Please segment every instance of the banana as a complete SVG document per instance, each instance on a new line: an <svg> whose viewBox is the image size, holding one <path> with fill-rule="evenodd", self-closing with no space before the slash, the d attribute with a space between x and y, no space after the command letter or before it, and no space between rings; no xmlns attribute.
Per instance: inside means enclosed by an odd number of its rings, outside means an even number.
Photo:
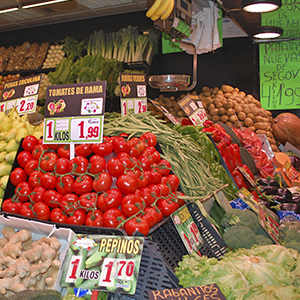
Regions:
<svg viewBox="0 0 300 300"><path fill-rule="evenodd" d="M170 3L170 4L166 11L162 14L160 18L162 19L160 20L166 20L172 12L174 7L174 0L171 0Z"/></svg>
<svg viewBox="0 0 300 300"><path fill-rule="evenodd" d="M170 5L171 4L171 0L162 0L162 4L160 6L151 18L151 20L155 21L156 20L161 17L161 16L167 9Z"/></svg>
<svg viewBox="0 0 300 300"><path fill-rule="evenodd" d="M148 10L146 13L146 16L149 18L151 18L160 6L162 2L162 0L155 0L155 1L152 5Z"/></svg>

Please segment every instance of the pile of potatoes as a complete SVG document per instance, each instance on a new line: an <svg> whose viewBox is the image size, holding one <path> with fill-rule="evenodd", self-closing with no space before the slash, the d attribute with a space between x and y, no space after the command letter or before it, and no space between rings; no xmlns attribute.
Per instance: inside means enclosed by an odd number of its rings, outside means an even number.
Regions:
<svg viewBox="0 0 300 300"><path fill-rule="evenodd" d="M273 120L271 112L262 108L260 101L256 99L250 94L246 95L245 92L241 91L237 88L227 85L223 85L220 89L217 87L211 88L203 86L202 91L199 95L201 99L209 120L216 122L221 122L230 126L234 126L238 128L248 128L259 134L266 134L273 151L275 152L279 151L277 143L272 133L272 120Z"/></svg>

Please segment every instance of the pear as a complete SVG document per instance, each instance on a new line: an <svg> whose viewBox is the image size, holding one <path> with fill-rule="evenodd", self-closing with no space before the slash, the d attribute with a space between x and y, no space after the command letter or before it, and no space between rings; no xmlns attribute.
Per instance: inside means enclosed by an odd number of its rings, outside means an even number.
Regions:
<svg viewBox="0 0 300 300"><path fill-rule="evenodd" d="M11 127L12 127L10 118L7 116L5 116L1 122L0 125L0 132L7 131L11 129Z"/></svg>
<svg viewBox="0 0 300 300"><path fill-rule="evenodd" d="M0 132L0 141L5 140L6 140L7 135L8 131L2 131L4 132Z"/></svg>
<svg viewBox="0 0 300 300"><path fill-rule="evenodd" d="M7 175L9 175L11 171L12 167L12 164L6 162L2 162L1 164L0 162L0 177Z"/></svg>
<svg viewBox="0 0 300 300"><path fill-rule="evenodd" d="M8 153L7 153L5 157L4 156L4 161L9 163L13 164L16 156L17 155L17 151L12 151Z"/></svg>
<svg viewBox="0 0 300 300"><path fill-rule="evenodd" d="M4 157L6 156L7 152L6 151L2 151L1 153L0 151L0 163L3 162L4 162Z"/></svg>
<svg viewBox="0 0 300 300"><path fill-rule="evenodd" d="M12 127L16 127L21 123L23 123L17 120L13 120L11 121Z"/></svg>
<svg viewBox="0 0 300 300"><path fill-rule="evenodd" d="M28 130L26 129L28 128L23 128L19 129L15 139L17 143L20 143L22 139L23 138L27 137L29 134Z"/></svg>
<svg viewBox="0 0 300 300"><path fill-rule="evenodd" d="M28 122L24 123L26 124L26 128L28 131L29 135L32 135L35 131L35 127Z"/></svg>
<svg viewBox="0 0 300 300"><path fill-rule="evenodd" d="M30 120L29 119L28 114L25 114L21 116L21 120L22 122L26 122Z"/></svg>
<svg viewBox="0 0 300 300"><path fill-rule="evenodd" d="M12 140L8 142L6 147L5 150L7 152L17 151L19 147L19 142L18 144L14 138L13 140Z"/></svg>
<svg viewBox="0 0 300 300"><path fill-rule="evenodd" d="M6 118L6 113L2 111L0 113L0 123L4 118L5 116Z"/></svg>
<svg viewBox="0 0 300 300"><path fill-rule="evenodd" d="M36 131L33 133L33 137L34 136L38 139L42 138L43 136L43 132L41 131Z"/></svg>
<svg viewBox="0 0 300 300"><path fill-rule="evenodd" d="M19 123L19 124L14 127L15 128L18 130L22 128L26 128L26 123L22 122Z"/></svg>
<svg viewBox="0 0 300 300"><path fill-rule="evenodd" d="M9 179L9 175L5 175L1 177L0 180L0 187L4 189L5 190Z"/></svg>
<svg viewBox="0 0 300 300"><path fill-rule="evenodd" d="M10 116L11 121L16 121L21 122L21 119L17 111L17 110L14 109L11 113Z"/></svg>
<svg viewBox="0 0 300 300"><path fill-rule="evenodd" d="M5 149L8 143L5 141L0 141L0 152L3 152Z"/></svg>
<svg viewBox="0 0 300 300"><path fill-rule="evenodd" d="M18 129L14 128L12 128L7 132L5 141L8 142L13 139L15 139L18 131Z"/></svg>

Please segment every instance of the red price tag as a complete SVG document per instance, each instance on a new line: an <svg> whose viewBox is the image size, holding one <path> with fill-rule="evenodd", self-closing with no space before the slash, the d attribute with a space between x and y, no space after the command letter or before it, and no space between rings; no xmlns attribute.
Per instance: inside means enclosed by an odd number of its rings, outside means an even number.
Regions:
<svg viewBox="0 0 300 300"><path fill-rule="evenodd" d="M71 122L71 140L74 142L79 141L100 141L101 138L100 133L101 122L100 117L97 117L93 118L80 118L72 119Z"/></svg>
<svg viewBox="0 0 300 300"><path fill-rule="evenodd" d="M17 107L19 114L22 114L32 112L35 110L36 97L34 96L32 97L18 99L17 103Z"/></svg>

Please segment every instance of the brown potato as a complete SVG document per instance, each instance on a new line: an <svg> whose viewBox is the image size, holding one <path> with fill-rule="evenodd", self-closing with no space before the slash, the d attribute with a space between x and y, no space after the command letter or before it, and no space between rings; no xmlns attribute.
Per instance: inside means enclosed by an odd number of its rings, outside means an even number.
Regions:
<svg viewBox="0 0 300 300"><path fill-rule="evenodd" d="M247 115L246 116L245 112L242 111L238 113L238 119L242 121L246 119Z"/></svg>
<svg viewBox="0 0 300 300"><path fill-rule="evenodd" d="M253 125L253 120L247 116L244 121L245 126L249 127Z"/></svg>

